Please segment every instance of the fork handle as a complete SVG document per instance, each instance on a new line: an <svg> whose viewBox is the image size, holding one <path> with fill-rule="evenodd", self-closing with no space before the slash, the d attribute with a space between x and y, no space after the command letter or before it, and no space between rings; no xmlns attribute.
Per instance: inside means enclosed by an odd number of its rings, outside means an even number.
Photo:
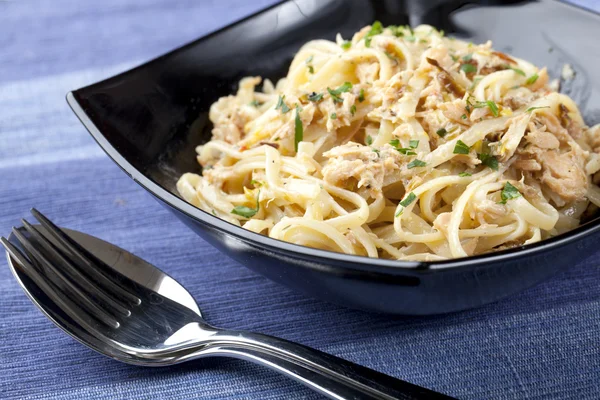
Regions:
<svg viewBox="0 0 600 400"><path fill-rule="evenodd" d="M398 379L306 346L271 336L243 331L219 331L211 338L210 343L198 351L198 355L227 356L254 362L279 372L333 399L451 399L453 398Z"/></svg>

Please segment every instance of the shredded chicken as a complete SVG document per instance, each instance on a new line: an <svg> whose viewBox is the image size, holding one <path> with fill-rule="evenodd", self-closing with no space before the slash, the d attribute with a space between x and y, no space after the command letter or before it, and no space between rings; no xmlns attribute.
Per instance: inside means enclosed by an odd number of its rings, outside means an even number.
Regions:
<svg viewBox="0 0 600 400"><path fill-rule="evenodd" d="M363 189L358 192L364 196L369 195L373 197L381 193L383 187L392 176L400 177L400 166L402 162L400 154L396 149L389 145L383 146L379 152L368 146L364 146L354 142L349 142L324 153L324 157L328 159L322 170L324 180L332 184L353 189Z"/></svg>
<svg viewBox="0 0 600 400"><path fill-rule="evenodd" d="M549 125L553 126L555 130L551 132L546 130L547 126L530 123L529 128L531 129L526 135L517 151L519 157L514 166L525 171L532 171L537 172L535 176L554 193L566 202L572 202L584 196L587 190L588 182L586 174L584 161L586 157L582 150L566 133L563 128L547 117L541 119Z"/></svg>

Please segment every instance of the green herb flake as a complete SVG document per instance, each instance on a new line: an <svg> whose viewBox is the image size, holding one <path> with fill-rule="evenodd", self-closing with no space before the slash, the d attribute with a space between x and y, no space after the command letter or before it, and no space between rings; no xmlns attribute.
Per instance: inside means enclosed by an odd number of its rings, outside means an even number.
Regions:
<svg viewBox="0 0 600 400"><path fill-rule="evenodd" d="M467 177L472 176L472 174L467 172L462 172L457 176L462 177Z"/></svg>
<svg viewBox="0 0 600 400"><path fill-rule="evenodd" d="M485 103L490 110L494 117L498 117L499 113L498 107L495 102L491 100L487 100Z"/></svg>
<svg viewBox="0 0 600 400"><path fill-rule="evenodd" d="M256 100L254 100L249 103L250 106L258 107L263 103L261 103Z"/></svg>
<svg viewBox="0 0 600 400"><path fill-rule="evenodd" d="M459 68L467 74L472 73L473 73L477 72L477 68L475 65L468 63L460 65L462 66Z"/></svg>
<svg viewBox="0 0 600 400"><path fill-rule="evenodd" d="M256 206L255 208L251 208L246 206L237 206L232 209L231 213L237 215L247 218L250 218L254 216L259 210L260 204L259 205L260 189L259 191L256 200Z"/></svg>
<svg viewBox="0 0 600 400"><path fill-rule="evenodd" d="M350 112L352 116L354 116L356 112L356 105L352 105L350 108Z"/></svg>
<svg viewBox="0 0 600 400"><path fill-rule="evenodd" d="M390 59L395 61L396 59L392 54L386 51L384 51L384 54Z"/></svg>
<svg viewBox="0 0 600 400"><path fill-rule="evenodd" d="M458 61L458 57L454 55L450 55L450 56L454 62Z"/></svg>
<svg viewBox="0 0 600 400"><path fill-rule="evenodd" d="M256 187L262 186L262 183L259 181L253 179L253 180L250 181L250 184Z"/></svg>
<svg viewBox="0 0 600 400"><path fill-rule="evenodd" d="M372 148L374 149L372 149L374 153L375 152L378 156L380 155L380 151L377 149Z"/></svg>
<svg viewBox="0 0 600 400"><path fill-rule="evenodd" d="M370 47L372 38L374 36L383 33L383 26L380 21L375 21L372 25L370 30L365 36L365 45L366 47Z"/></svg>
<svg viewBox="0 0 600 400"><path fill-rule="evenodd" d="M467 119L467 118L466 114L462 114L464 115L461 115L461 119Z"/></svg>
<svg viewBox="0 0 600 400"><path fill-rule="evenodd" d="M412 192L410 192L403 200L399 202L399 204L402 208L397 212L395 216L397 217L401 215L405 208L409 206L410 204L416 200L417 196Z"/></svg>
<svg viewBox="0 0 600 400"><path fill-rule="evenodd" d="M531 107L526 110L526 112L531 112L535 110L540 109L550 108L550 106L543 106L541 107Z"/></svg>
<svg viewBox="0 0 600 400"><path fill-rule="evenodd" d="M427 163L423 161L416 159L412 161L407 165L408 170L416 167L423 167L427 165Z"/></svg>
<svg viewBox="0 0 600 400"><path fill-rule="evenodd" d="M462 141L460 140L458 140L453 151L454 154L469 154L469 146Z"/></svg>
<svg viewBox="0 0 600 400"><path fill-rule="evenodd" d="M338 102L339 103L344 102L342 101L344 100L339 97L341 93L344 93L349 91L352 87L352 83L348 82L345 82L345 83L336 89L334 90L328 87L327 86L327 90L331 96L334 102Z"/></svg>
<svg viewBox="0 0 600 400"><path fill-rule="evenodd" d="M416 155L416 152L412 151L411 149L405 148L397 148L397 149L401 154L406 155Z"/></svg>
<svg viewBox="0 0 600 400"><path fill-rule="evenodd" d="M284 101L285 97L280 95L278 99L277 106L276 104L275 110L281 109L281 112L284 114L290 111L290 109L286 104Z"/></svg>
<svg viewBox="0 0 600 400"><path fill-rule="evenodd" d="M337 119L337 115L336 113L332 113L331 115L330 113L330 119Z"/></svg>
<svg viewBox="0 0 600 400"><path fill-rule="evenodd" d="M342 49L347 50L351 47L352 43L349 41L345 41L340 45Z"/></svg>
<svg viewBox="0 0 600 400"><path fill-rule="evenodd" d="M502 204L506 204L507 200L509 200L517 198L521 196L521 194L518 189L509 182L506 182L504 188L502 189L501 196L502 201L498 203Z"/></svg>
<svg viewBox="0 0 600 400"><path fill-rule="evenodd" d="M462 60L465 61L471 61L472 59L473 54L471 53L468 54L462 57Z"/></svg>
<svg viewBox="0 0 600 400"><path fill-rule="evenodd" d="M388 27L393 35L397 37L401 37L404 36L403 28L404 27L391 25L392 26L388 26Z"/></svg>
<svg viewBox="0 0 600 400"><path fill-rule="evenodd" d="M365 99L364 89L361 88L359 94L358 98L359 102L363 102Z"/></svg>
<svg viewBox="0 0 600 400"><path fill-rule="evenodd" d="M393 139L388 143L391 145L397 148L400 144L400 143L399 139Z"/></svg>
<svg viewBox="0 0 600 400"><path fill-rule="evenodd" d="M495 171L499 170L498 169L498 160L493 156L489 154L485 153L480 153L482 154L478 154L478 158L482 161L482 164L490 168Z"/></svg>
<svg viewBox="0 0 600 400"><path fill-rule="evenodd" d="M309 65L308 68L308 70L310 74L314 74L314 69L312 65Z"/></svg>
<svg viewBox="0 0 600 400"><path fill-rule="evenodd" d="M409 140L409 146L411 149L415 149L417 148L419 144L419 140Z"/></svg>
<svg viewBox="0 0 600 400"><path fill-rule="evenodd" d="M296 106L295 127L294 146L296 153L298 150L298 145L303 139L303 125L299 115L300 111L300 107Z"/></svg>
<svg viewBox="0 0 600 400"><path fill-rule="evenodd" d="M437 135L443 138L448 133L446 129L445 128L441 128L436 131L436 133Z"/></svg>
<svg viewBox="0 0 600 400"><path fill-rule="evenodd" d="M313 59L313 55L312 55L308 57L305 62L307 65L311 63Z"/></svg>
<svg viewBox="0 0 600 400"><path fill-rule="evenodd" d="M366 144L370 146L373 142L373 140L371 136L369 134L366 138Z"/></svg>
<svg viewBox="0 0 600 400"><path fill-rule="evenodd" d="M504 69L508 69L512 70L517 74L524 76L525 76L525 72L522 71L524 70L517 68L509 66L511 65L505 64L503 65Z"/></svg>
<svg viewBox="0 0 600 400"><path fill-rule="evenodd" d="M531 85L535 83L539 77L540 76L536 73L527 79L526 82L527 85Z"/></svg>
<svg viewBox="0 0 600 400"><path fill-rule="evenodd" d="M313 92L309 95L308 96L308 100L313 102L317 102L321 101L323 97L323 93L319 93Z"/></svg>

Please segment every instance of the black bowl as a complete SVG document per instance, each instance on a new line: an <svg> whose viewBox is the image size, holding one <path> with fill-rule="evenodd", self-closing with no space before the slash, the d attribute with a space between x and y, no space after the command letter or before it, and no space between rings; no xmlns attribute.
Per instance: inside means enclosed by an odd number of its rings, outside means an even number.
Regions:
<svg viewBox="0 0 600 400"><path fill-rule="evenodd" d="M492 38L496 48L549 67L554 76L559 76L562 65L569 61L577 73L575 80L563 83L562 89L578 102L589 124L598 122L600 98L600 58L594 39L600 37L600 16L554 1L528 2L482 2L478 6L465 1L375 1L298 0L281 3L127 72L68 94L67 101L98 143L121 168L199 235L232 258L278 282L322 299L351 307L379 312L422 315L462 310L495 301L537 283L596 251L600 240L600 222L595 219L564 235L523 247L481 256L440 262L414 262L381 260L317 250L272 239L230 224L188 204L177 195L175 184L182 173L201 171L195 160L195 146L210 139L209 107L217 98L232 92L241 76L256 75L276 79L285 75L293 55L305 41L316 38L333 38L338 31L346 37L376 19L386 24L429 23L453 35L479 42Z"/></svg>

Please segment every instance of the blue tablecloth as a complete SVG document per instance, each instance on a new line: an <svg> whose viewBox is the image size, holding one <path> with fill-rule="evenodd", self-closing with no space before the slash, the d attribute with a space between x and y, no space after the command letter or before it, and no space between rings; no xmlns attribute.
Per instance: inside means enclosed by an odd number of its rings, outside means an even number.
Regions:
<svg viewBox="0 0 600 400"><path fill-rule="evenodd" d="M278 285L250 271L216 251L168 213L104 155L72 113L63 98L66 92L118 73L265 6L270 0L236 1L152 0L140 4L132 0L76 1L0 1L0 233L6 235L34 205L61 225L90 233L128 249L160 267L182 282L199 302L208 320L219 326L259 331L296 341L421 385L464 399L599 399L600 391L600 255L587 260L573 260L573 267L556 277L510 299L475 310L448 315L422 318L380 316L354 311L311 299ZM0 398L119 399L243 399L320 398L316 394L291 381L259 367L233 360L208 360L170 368L150 369L122 364L99 355L70 338L52 324L31 304L10 274L5 261L0 261ZM579 4L600 10L597 0L578 0Z"/></svg>

